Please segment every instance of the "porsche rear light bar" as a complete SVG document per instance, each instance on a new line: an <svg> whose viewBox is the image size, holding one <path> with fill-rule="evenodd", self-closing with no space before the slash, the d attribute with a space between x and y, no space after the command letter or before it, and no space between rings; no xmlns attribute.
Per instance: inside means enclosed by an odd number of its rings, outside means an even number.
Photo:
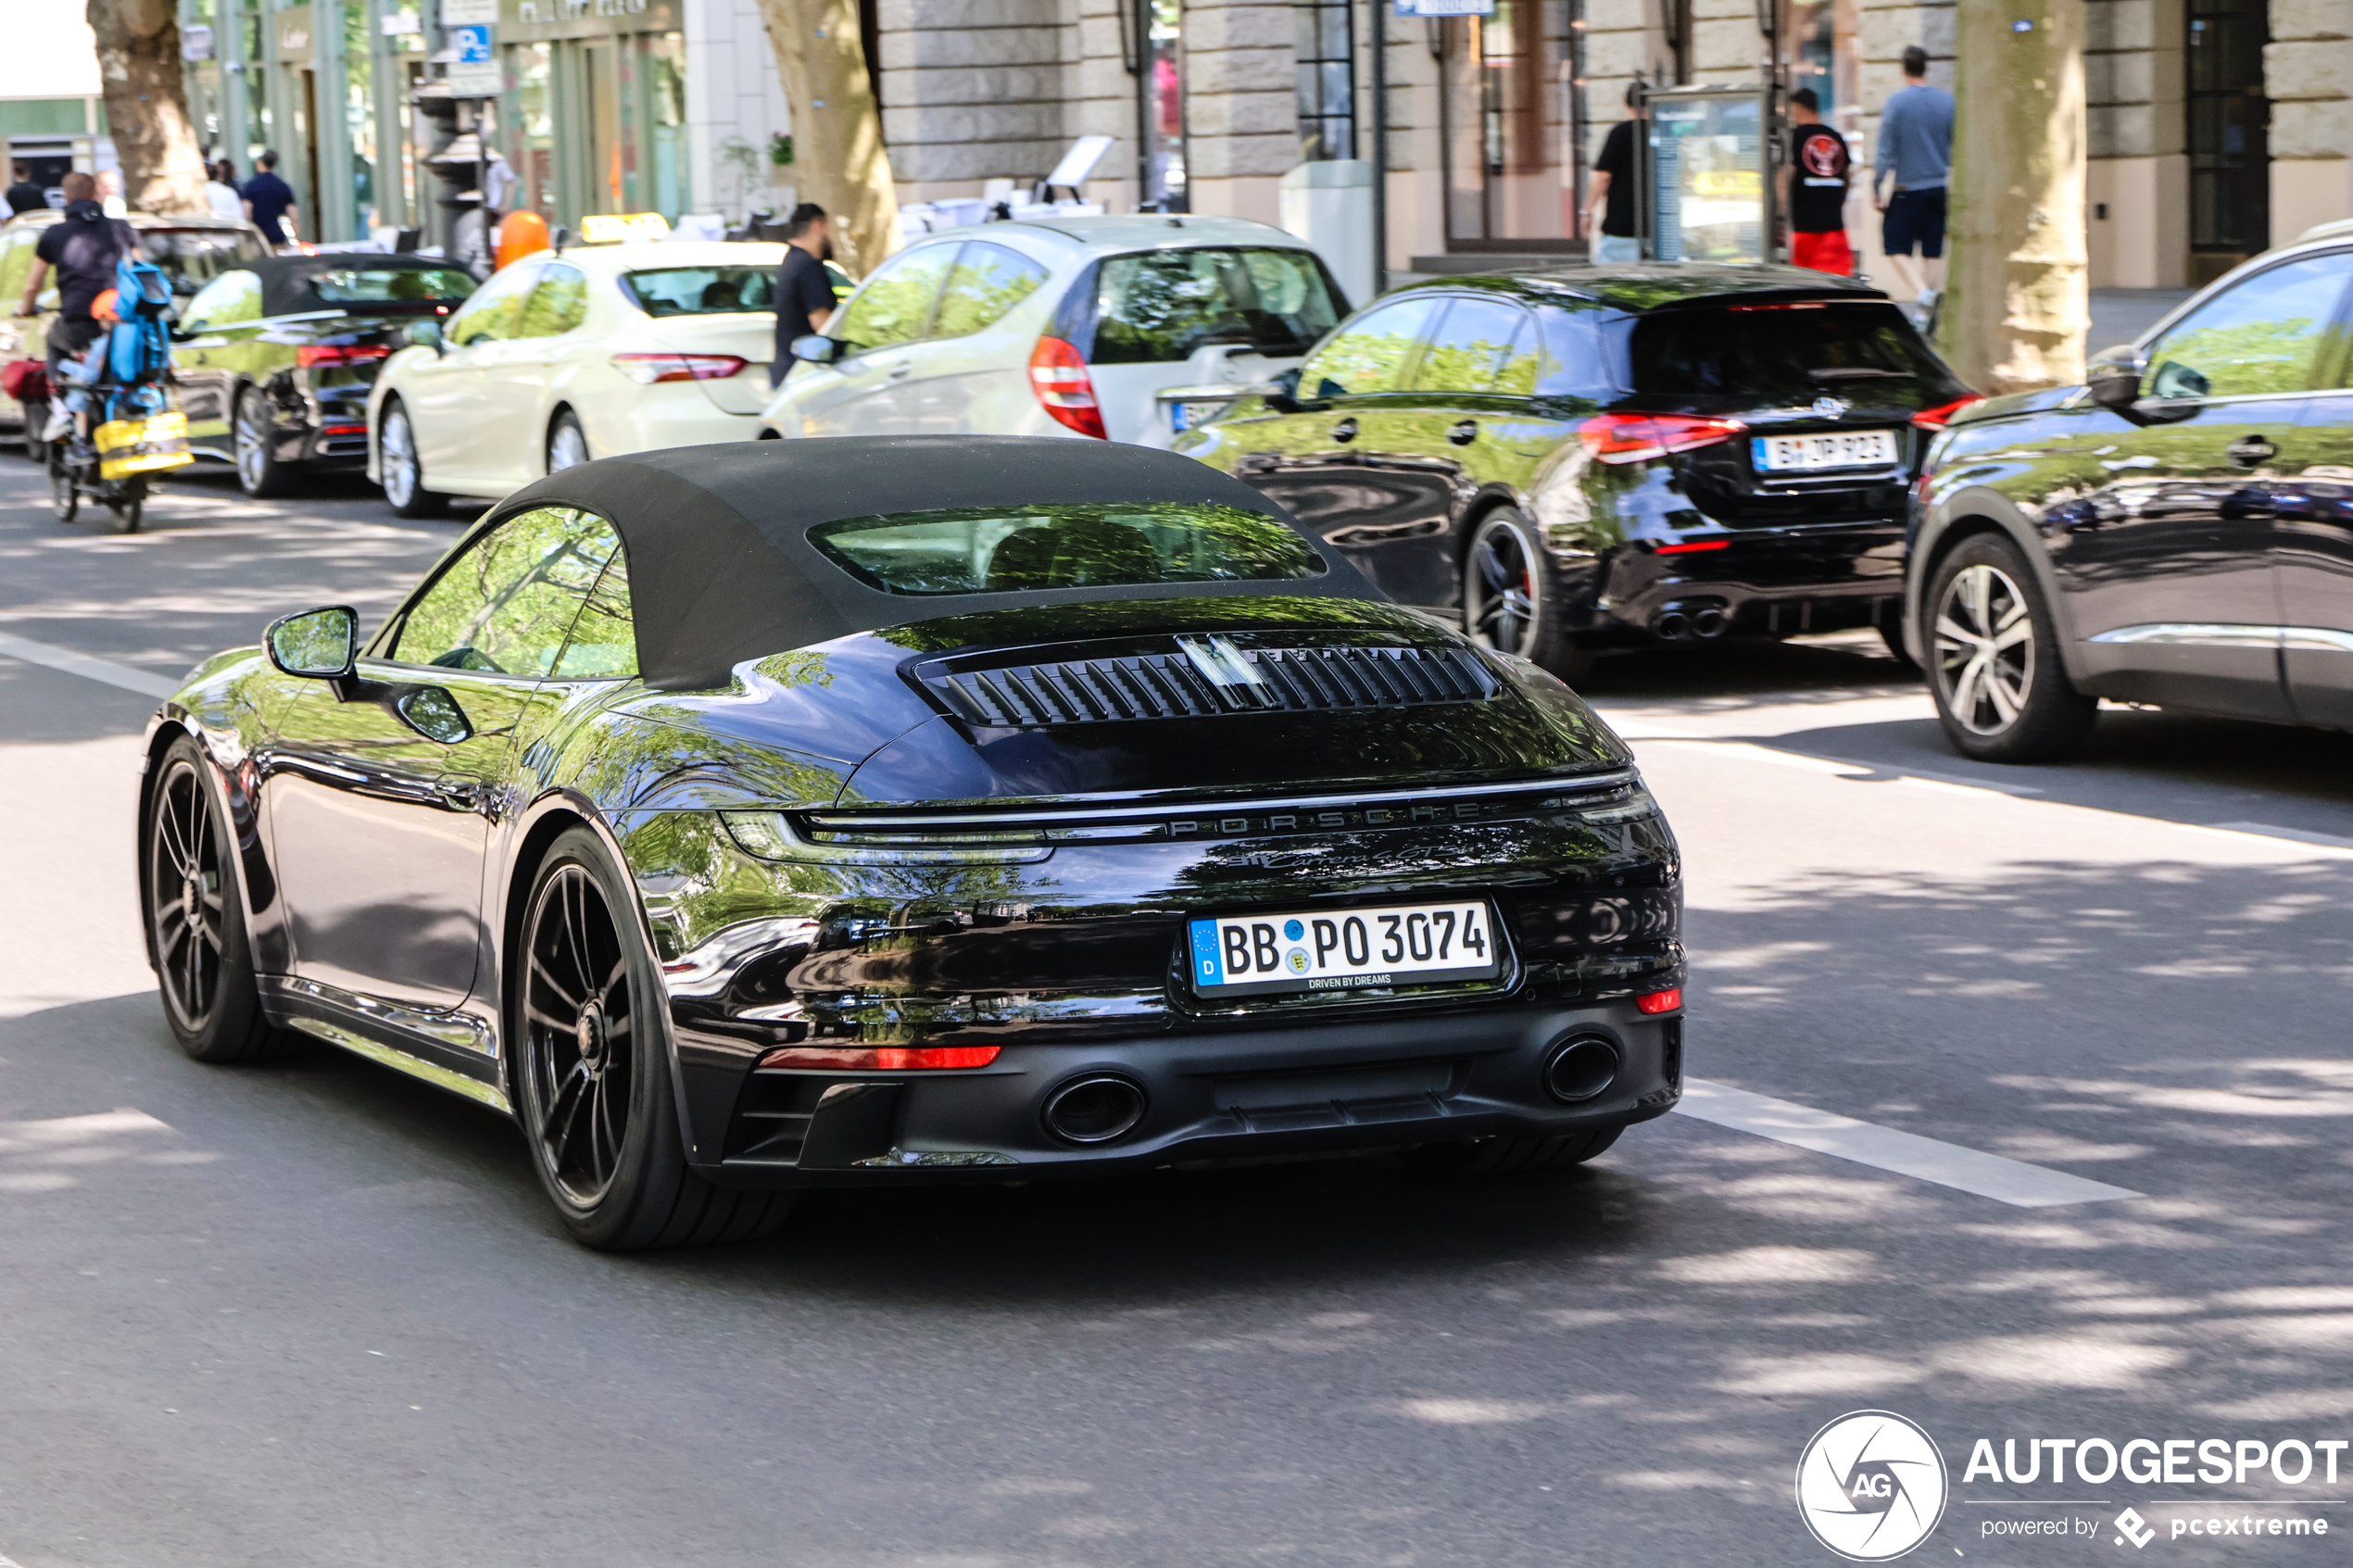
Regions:
<svg viewBox="0 0 2353 1568"><path fill-rule="evenodd" d="M1072 343L1048 333L1038 340L1030 360L1029 374L1037 399L1049 416L1065 427L1095 439L1107 439L1106 430L1086 360Z"/></svg>
<svg viewBox="0 0 2353 1568"><path fill-rule="evenodd" d="M303 345L296 347L296 361L299 368L340 367L371 363L387 358L391 351L385 345Z"/></svg>
<svg viewBox="0 0 2353 1568"><path fill-rule="evenodd" d="M727 379L742 371L748 363L744 358L729 355L648 353L622 353L611 357L611 363L623 374L641 384L677 382Z"/></svg>
<svg viewBox="0 0 2353 1568"><path fill-rule="evenodd" d="M904 1071L973 1069L991 1065L1002 1047L996 1046L937 1047L834 1047L801 1045L778 1047L761 1055L755 1066L760 1069L793 1069L832 1071Z"/></svg>
<svg viewBox="0 0 2353 1568"><path fill-rule="evenodd" d="M1579 438L1596 460L1606 464L1622 465L1727 442L1745 434L1748 427L1738 420L1674 414L1604 413L1588 418L1579 428Z"/></svg>

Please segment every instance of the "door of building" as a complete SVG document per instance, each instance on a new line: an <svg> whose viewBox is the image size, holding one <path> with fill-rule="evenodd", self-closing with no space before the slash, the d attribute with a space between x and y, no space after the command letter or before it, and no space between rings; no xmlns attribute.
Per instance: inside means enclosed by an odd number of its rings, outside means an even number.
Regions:
<svg viewBox="0 0 2353 1568"><path fill-rule="evenodd" d="M2268 101L2265 95L2263 55L2269 37L2267 0L2188 0L2185 63L2193 284L2202 285L2270 245Z"/></svg>
<svg viewBox="0 0 2353 1568"><path fill-rule="evenodd" d="M1534 0L1495 0L1493 15L1453 18L1442 21L1441 96L1445 156L1445 216L1448 248L1456 251L1567 251L1576 247L1577 155L1561 84L1569 57L1568 6Z"/></svg>

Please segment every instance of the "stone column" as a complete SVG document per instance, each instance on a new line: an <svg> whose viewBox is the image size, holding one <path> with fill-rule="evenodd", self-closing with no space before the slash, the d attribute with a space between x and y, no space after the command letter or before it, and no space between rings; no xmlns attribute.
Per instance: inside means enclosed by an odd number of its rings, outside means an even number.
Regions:
<svg viewBox="0 0 2353 1568"><path fill-rule="evenodd" d="M2271 244L2285 244L2313 224L2353 215L2353 100L2347 97L2353 75L2353 0L2271 0L2270 16L2272 41L2265 54L2266 92L2271 105L2270 142Z"/></svg>
<svg viewBox="0 0 2353 1568"><path fill-rule="evenodd" d="M2085 74L2088 119L2087 226L2091 287L2170 288L2184 286L2188 279L2188 168L2184 107L2186 17L2183 0L2086 0Z"/></svg>
<svg viewBox="0 0 2353 1568"><path fill-rule="evenodd" d="M1294 20L1290 0L1187 0L1183 13L1188 174L1192 211L1277 222L1279 177L1301 161L1297 129Z"/></svg>

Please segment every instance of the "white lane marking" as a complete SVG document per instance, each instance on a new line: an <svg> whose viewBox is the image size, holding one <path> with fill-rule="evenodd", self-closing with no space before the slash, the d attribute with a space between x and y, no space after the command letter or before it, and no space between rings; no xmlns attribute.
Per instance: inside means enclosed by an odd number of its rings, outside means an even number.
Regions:
<svg viewBox="0 0 2353 1568"><path fill-rule="evenodd" d="M2353 837L2254 822L2235 822L2211 824L2215 831L2256 835L2345 850L2353 851Z"/></svg>
<svg viewBox="0 0 2353 1568"><path fill-rule="evenodd" d="M2020 1207L2038 1208L2143 1196L2127 1189L1702 1080L1686 1079L1679 1110L1703 1121Z"/></svg>
<svg viewBox="0 0 2353 1568"><path fill-rule="evenodd" d="M0 632L0 654L83 677L158 699L174 694L182 683L179 680Z"/></svg>

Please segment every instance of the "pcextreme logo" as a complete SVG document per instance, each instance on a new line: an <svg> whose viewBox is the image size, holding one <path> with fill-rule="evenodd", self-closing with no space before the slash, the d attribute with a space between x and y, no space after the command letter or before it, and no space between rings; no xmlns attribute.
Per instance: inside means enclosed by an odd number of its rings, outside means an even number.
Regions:
<svg viewBox="0 0 2353 1568"><path fill-rule="evenodd" d="M1947 1501L1949 1482L1944 1460L1929 1434L1906 1418L1883 1411L1862 1411L1841 1416L1818 1430L1803 1449L1796 1472L1796 1499L1808 1531L1829 1550L1852 1562L1887 1562L1911 1551L1935 1530Z"/></svg>

